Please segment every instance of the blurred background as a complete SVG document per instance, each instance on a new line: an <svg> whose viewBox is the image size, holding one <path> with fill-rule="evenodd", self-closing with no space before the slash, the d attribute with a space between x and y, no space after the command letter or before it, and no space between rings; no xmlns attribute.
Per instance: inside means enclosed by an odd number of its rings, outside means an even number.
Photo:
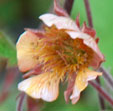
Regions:
<svg viewBox="0 0 113 111"><path fill-rule="evenodd" d="M9 81L6 79L9 69L17 66L16 53L15 45L18 38L20 34L24 32L24 28L38 28L39 24L41 23L38 18L40 15L51 11L53 6L53 0L0 0L0 95L2 96L3 89L8 85L3 82L5 81ZM103 54L105 55L106 61L103 65L103 66L107 68L107 70L113 74L113 21L113 0L89 0L91 8L93 21L94 25L94 29L96 29L97 33L97 35L100 39L99 46ZM41 111L94 111L98 111L100 110L98 98L98 95L94 89L90 86L82 93L80 101L75 105L70 104L72 103L66 104L64 100L63 92L66 88L65 85L61 85L61 92L59 97L55 102L49 103L44 102L44 107L42 107ZM11 77L14 77L14 81L13 78L10 83L11 83L8 89L9 90L10 88L10 92L5 100L4 98L2 103L2 98L0 101L0 111L15 111L16 109L16 98L19 93L17 89L17 83L22 80L21 74L20 73L15 76L14 75L15 71ZM82 26L83 20L87 22L87 18L86 14L83 0L74 0L73 8L72 9L71 16L74 20L79 13L80 15L80 22ZM108 88L106 84L101 77L101 81L103 86L107 89L107 91L111 93L110 89ZM109 104L107 104L108 111L112 111L112 110ZM62 5L65 0L60 0Z"/></svg>
<svg viewBox="0 0 113 111"><path fill-rule="evenodd" d="M48 11L52 4L52 0L45 0L47 1L41 0L26 0L28 1L24 0L0 0L0 29L4 31L4 30L8 32L8 34L10 33L14 38L14 39L18 37L24 30L25 27L28 27L37 28L39 23L38 16L44 13L48 12Z"/></svg>

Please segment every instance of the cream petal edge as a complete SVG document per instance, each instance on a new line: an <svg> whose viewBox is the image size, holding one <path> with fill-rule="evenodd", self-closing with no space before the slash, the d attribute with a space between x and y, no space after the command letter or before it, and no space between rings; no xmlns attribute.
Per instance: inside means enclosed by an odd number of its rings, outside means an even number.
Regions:
<svg viewBox="0 0 113 111"><path fill-rule="evenodd" d="M96 76L101 76L102 74L103 73L99 72L88 70L91 71L87 73L91 73L92 71L93 75L90 75L87 77L84 89L80 90L79 91L79 87L78 89L76 85L76 81L75 79L75 84L72 95L70 97L71 101L72 99L72 104L76 104L80 97L80 93L88 86L88 81L94 80L98 77Z"/></svg>
<svg viewBox="0 0 113 111"><path fill-rule="evenodd" d="M79 31L79 29L75 22L75 20L74 22L71 18L67 17L59 16L53 14L47 13L42 15L38 18L41 20L48 26L51 27L53 25L55 25L58 29L62 29L75 30Z"/></svg>
<svg viewBox="0 0 113 111"><path fill-rule="evenodd" d="M68 33L69 35L72 39L74 39L78 38L83 39L84 44L91 48L93 50L94 50L95 53L103 60L104 60L104 57L100 51L97 45L97 44L93 38L87 34L84 33L80 31L79 32L71 31L66 31L67 35Z"/></svg>
<svg viewBox="0 0 113 111"><path fill-rule="evenodd" d="M26 31L22 33L19 38L16 44L17 54L18 63L19 69L23 72L25 72L31 69L36 66L37 62L37 59L33 58L35 54L36 53L33 53L35 49L31 50L33 49L30 47L35 47L29 44L32 43L32 42L36 44L37 44L38 40L37 36L31 32L30 31Z"/></svg>
<svg viewBox="0 0 113 111"><path fill-rule="evenodd" d="M41 87L40 80L44 78L44 76L42 76L42 73L41 75L35 76L30 78L23 81L18 84L18 89L23 92L24 92L30 96L35 99L43 99L44 101L51 102L57 99L57 98L59 94L59 81L55 82L51 84L51 87L46 87L47 84L43 83L42 86L42 88L39 87ZM33 87L35 88L31 88L31 90L28 89L32 86ZM36 82L34 85L34 81L36 80ZM43 77L41 78L40 79L41 76Z"/></svg>

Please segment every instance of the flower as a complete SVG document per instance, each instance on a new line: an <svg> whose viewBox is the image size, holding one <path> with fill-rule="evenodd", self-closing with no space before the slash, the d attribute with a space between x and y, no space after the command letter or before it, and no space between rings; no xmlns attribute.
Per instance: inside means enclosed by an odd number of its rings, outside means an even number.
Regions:
<svg viewBox="0 0 113 111"><path fill-rule="evenodd" d="M58 96L59 92L59 83L64 81L68 81L68 87L64 94L65 96L65 100L68 101L70 96L70 100L71 99L73 104L74 104L78 101L80 97L80 93L87 87L88 83L88 81L96 79L96 77L102 75L102 73L98 72L88 69L90 66L96 69L97 69L104 60L104 56L101 53L98 47L97 43L98 39L96 39L96 32L92 29L87 27L85 23L84 23L82 28L80 28L79 21L78 16L75 23L62 8L62 12L59 12L58 7L55 0L55 8L57 15L51 14L45 14L40 16L39 19L40 19L44 22L45 26L43 31L28 29L21 35L18 41L16 46L17 48L17 56L19 69L23 72L27 72L24 76L25 80L19 83L18 88L21 91L23 91L30 96L36 99L42 99L49 102L56 100Z"/></svg>

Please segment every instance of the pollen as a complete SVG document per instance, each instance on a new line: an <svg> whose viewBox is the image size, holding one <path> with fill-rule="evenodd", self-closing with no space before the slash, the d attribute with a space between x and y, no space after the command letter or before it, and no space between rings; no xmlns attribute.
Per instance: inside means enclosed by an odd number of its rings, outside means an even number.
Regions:
<svg viewBox="0 0 113 111"><path fill-rule="evenodd" d="M72 39L65 31L67 30L62 29L60 30L58 29L54 26L50 27L46 27L45 30L45 37L39 40L38 47L38 52L37 52L39 59L38 57L38 62L44 64L43 70L46 71L56 72L56 74L59 74L62 78L62 75L66 74L68 71L71 74L76 71L78 71L85 67L88 67L90 63L93 56L93 52L90 48L85 45L84 44L82 39Z"/></svg>

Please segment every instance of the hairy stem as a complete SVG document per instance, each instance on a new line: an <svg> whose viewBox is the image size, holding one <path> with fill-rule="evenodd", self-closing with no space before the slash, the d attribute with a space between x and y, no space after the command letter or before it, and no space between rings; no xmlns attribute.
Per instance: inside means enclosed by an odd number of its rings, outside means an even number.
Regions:
<svg viewBox="0 0 113 111"><path fill-rule="evenodd" d="M108 73L102 66L101 68L100 66L99 71L103 72L103 76L106 81L106 82L111 86L109 87L113 89L113 78L110 73Z"/></svg>
<svg viewBox="0 0 113 111"><path fill-rule="evenodd" d="M97 81L98 84L95 83L90 81L89 83L98 91L99 94L100 104L103 111L105 108L104 102L102 96L112 105L113 105L113 99L103 90L99 84L100 84L100 82L98 78ZM92 28L93 28L93 25L91 13L89 2L88 0L84 0L84 2L86 9L88 21L89 26ZM72 8L73 0L66 0L65 5L66 6L64 6L68 13L69 15L70 13ZM111 84L113 81L111 82L110 78L109 77L111 76L107 77L106 76L108 75L105 74L106 70L101 71L104 73L102 74L108 79L106 80L110 80L110 84L113 85L113 84ZM104 68L99 68L102 69Z"/></svg>
<svg viewBox="0 0 113 111"><path fill-rule="evenodd" d="M22 92L17 98L18 100L19 98L16 111L23 111L23 104L25 96L25 93Z"/></svg>
<svg viewBox="0 0 113 111"><path fill-rule="evenodd" d="M69 15L70 15L72 7L74 0L65 0L65 2L64 7Z"/></svg>
<svg viewBox="0 0 113 111"><path fill-rule="evenodd" d="M100 95L99 93L99 100L101 109L104 110L105 108L104 100ZM99 76L98 78L97 76L96 82L100 85L101 85L100 80Z"/></svg>
<svg viewBox="0 0 113 111"><path fill-rule="evenodd" d="M92 28L93 28L93 25L91 11L89 1L90 0L84 0L84 2L86 10L88 21L89 26ZM105 109L105 105L104 100L99 93L99 100L101 109L104 110ZM97 80L96 80L99 85L100 85L100 81L98 76Z"/></svg>
<svg viewBox="0 0 113 111"><path fill-rule="evenodd" d="M93 86L98 92L100 94L102 94L100 95L104 98L113 106L113 99L108 95L110 94L106 94L108 93L100 87L100 85L91 81L88 83Z"/></svg>
<svg viewBox="0 0 113 111"><path fill-rule="evenodd" d="M91 12L90 5L88 0L84 0L84 2L86 10L88 21L89 26L92 28L93 26L92 17Z"/></svg>

